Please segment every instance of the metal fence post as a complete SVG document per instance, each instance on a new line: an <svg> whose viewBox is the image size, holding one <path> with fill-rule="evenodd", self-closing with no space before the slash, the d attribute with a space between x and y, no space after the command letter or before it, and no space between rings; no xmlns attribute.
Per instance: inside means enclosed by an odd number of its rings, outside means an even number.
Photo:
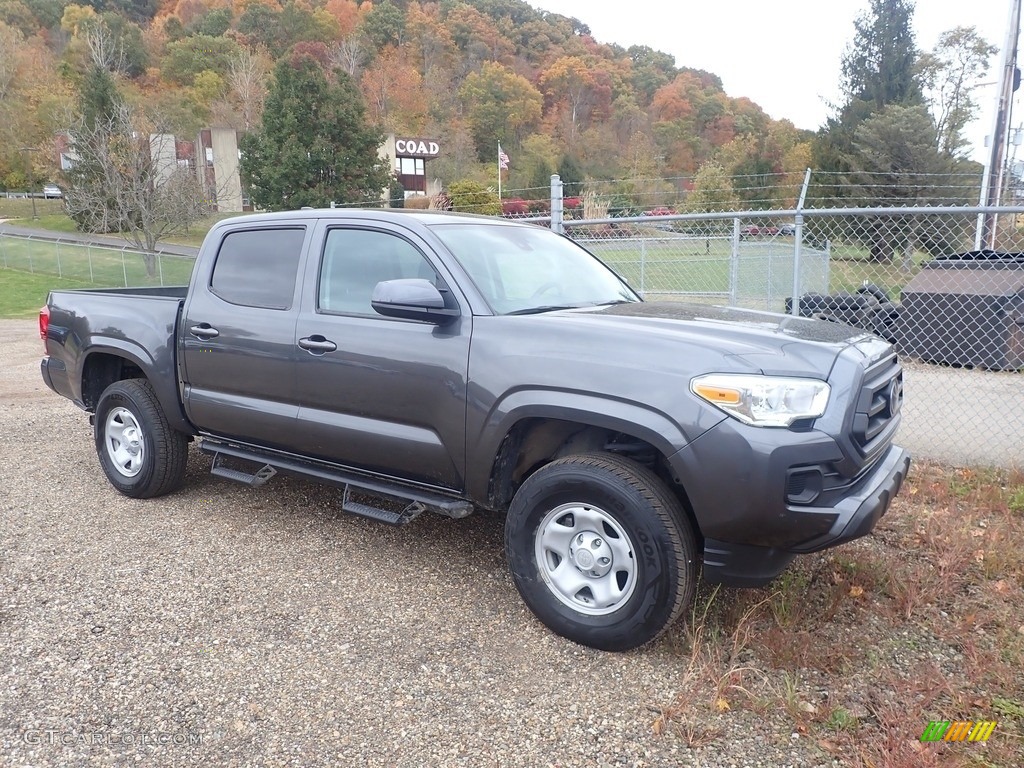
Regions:
<svg viewBox="0 0 1024 768"><path fill-rule="evenodd" d="M640 274L640 292L643 296L645 292L645 272L647 249L647 237L641 239L641 251Z"/></svg>
<svg viewBox="0 0 1024 768"><path fill-rule="evenodd" d="M58 273L58 277L62 279L62 269L60 257L60 243L59 239L55 242L56 260Z"/></svg>
<svg viewBox="0 0 1024 768"><path fill-rule="evenodd" d="M740 259L739 254L741 221L738 217L733 219L733 228L731 242L731 247L729 281L729 302L731 306L738 306L739 286Z"/></svg>
<svg viewBox="0 0 1024 768"><path fill-rule="evenodd" d="M800 316L801 268L802 242L804 219L803 212L805 200L811 177L811 169L807 168L803 185L796 208L793 265L793 282L791 312L793 316Z"/></svg>
<svg viewBox="0 0 1024 768"><path fill-rule="evenodd" d="M4 266L5 269L8 268L7 252L6 237L0 235L0 250L3 254Z"/></svg>
<svg viewBox="0 0 1024 768"><path fill-rule="evenodd" d="M157 253L157 262L159 278L160 283L161 287L164 286L164 281L162 271L162 251Z"/></svg>
<svg viewBox="0 0 1024 768"><path fill-rule="evenodd" d="M95 283L93 264L91 256L91 244L87 244L87 257L89 269L90 283Z"/></svg>
<svg viewBox="0 0 1024 768"><path fill-rule="evenodd" d="M34 273L34 267L32 254L34 249L31 247L32 241L32 237L30 234L28 238L30 245L28 252L29 269L30 273Z"/></svg>
<svg viewBox="0 0 1024 768"><path fill-rule="evenodd" d="M128 285L126 270L125 255L126 246L121 249L122 262L123 278L123 284L126 288Z"/></svg>
<svg viewBox="0 0 1024 768"><path fill-rule="evenodd" d="M563 215L563 184L558 174L551 175L551 184L550 191L551 199L550 203L551 215L550 229L559 234L564 234Z"/></svg>

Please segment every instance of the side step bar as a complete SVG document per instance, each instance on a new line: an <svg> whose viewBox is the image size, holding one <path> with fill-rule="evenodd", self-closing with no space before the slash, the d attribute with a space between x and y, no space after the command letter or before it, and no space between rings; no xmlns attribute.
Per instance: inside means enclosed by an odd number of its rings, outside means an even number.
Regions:
<svg viewBox="0 0 1024 768"><path fill-rule="evenodd" d="M202 452L213 456L212 474L254 487L261 486L274 476L278 470L314 479L343 489L342 510L391 525L403 525L413 520L426 510L456 519L465 517L472 513L473 505L467 501L450 497L424 489L378 478L295 457L256 450L207 438L202 440L199 447ZM352 492L388 498L405 502L404 508L398 511L354 501L351 496ZM261 465L259 470L253 473L227 467L222 464L225 457L232 458Z"/></svg>

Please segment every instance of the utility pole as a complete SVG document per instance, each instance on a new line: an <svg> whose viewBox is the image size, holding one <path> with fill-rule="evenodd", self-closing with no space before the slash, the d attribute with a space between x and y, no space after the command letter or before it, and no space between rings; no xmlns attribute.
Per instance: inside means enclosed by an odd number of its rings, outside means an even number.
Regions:
<svg viewBox="0 0 1024 768"><path fill-rule="evenodd" d="M991 153L989 163L986 169L983 194L985 206L998 206L1005 177L1005 155L1012 102L1018 75L1016 65L1022 0L1011 0L1011 9L1000 82L1000 93L991 140ZM997 231L997 216L991 212L984 216L981 241L984 248L994 249Z"/></svg>
<svg viewBox="0 0 1024 768"><path fill-rule="evenodd" d="M31 179L34 175L33 173L30 153L39 151L38 148L28 147L20 147L20 151L26 154L26 161L27 179L29 188L28 193L32 203L32 216L33 220L38 220L35 196Z"/></svg>

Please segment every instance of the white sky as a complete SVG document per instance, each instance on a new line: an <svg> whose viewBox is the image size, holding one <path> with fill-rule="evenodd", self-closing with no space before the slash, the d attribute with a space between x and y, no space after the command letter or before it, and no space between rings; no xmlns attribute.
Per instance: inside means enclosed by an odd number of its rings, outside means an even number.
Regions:
<svg viewBox="0 0 1024 768"><path fill-rule="evenodd" d="M533 6L576 18L588 25L598 42L646 45L674 56L677 65L703 69L721 76L726 93L732 97L749 97L775 119L790 119L798 128L818 129L829 114L828 102L839 102L840 59L854 35L853 20L869 6L869 0L719 0L715 2L687 2L683 0L529 0ZM942 32L958 26L974 26L983 37L1002 51L1005 45L1012 0L917 0L914 22L918 48L930 51ZM985 161L984 137L991 132L998 87L991 85L978 87L977 99L981 107L979 120L968 128L967 137L975 144L974 159ZM1000 53L992 59L987 82L999 79L1002 59ZM1012 126L1020 126L1024 115L1016 103Z"/></svg>

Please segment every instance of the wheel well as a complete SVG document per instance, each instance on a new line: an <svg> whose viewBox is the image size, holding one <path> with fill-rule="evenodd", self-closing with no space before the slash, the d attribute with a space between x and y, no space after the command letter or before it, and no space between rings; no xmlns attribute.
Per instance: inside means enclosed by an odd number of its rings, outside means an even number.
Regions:
<svg viewBox="0 0 1024 768"><path fill-rule="evenodd" d="M500 510L506 510L517 489L531 474L552 461L569 455L601 451L622 455L652 469L680 500L692 524L695 534L699 536L699 528L695 525L691 506L682 485L676 481L665 456L653 445L627 433L575 422L552 419L525 419L516 423L503 440L493 466L489 487L489 507Z"/></svg>
<svg viewBox="0 0 1024 768"><path fill-rule="evenodd" d="M87 358L82 372L82 399L85 405L90 411L94 410L103 391L111 384L117 381L136 378L145 378L143 371L133 362L125 358L110 353L93 353Z"/></svg>

